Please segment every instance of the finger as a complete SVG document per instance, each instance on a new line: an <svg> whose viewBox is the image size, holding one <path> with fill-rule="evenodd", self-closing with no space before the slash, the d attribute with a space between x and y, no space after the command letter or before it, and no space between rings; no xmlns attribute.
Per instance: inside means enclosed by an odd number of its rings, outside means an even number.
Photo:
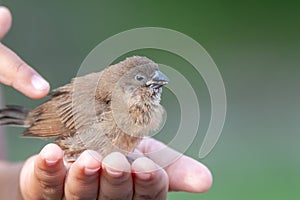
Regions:
<svg viewBox="0 0 300 200"><path fill-rule="evenodd" d="M37 72L28 65L19 57L12 51L1 43L0 44L0 82L13 87L27 96L33 98L40 98L46 95L49 91L49 83L42 78Z"/></svg>
<svg viewBox="0 0 300 200"><path fill-rule="evenodd" d="M63 195L64 180L66 173L66 169L63 163L63 153L61 149L57 145L53 144L47 144L42 150L39 155L34 156L25 163L20 176L20 189L24 199L26 200L45 199L52 199L54 200L61 199Z"/></svg>
<svg viewBox="0 0 300 200"><path fill-rule="evenodd" d="M138 200L149 199L154 199L152 200L161 199L166 199L167 194L169 185L168 182L168 177L165 171L157 165L151 160L145 157L143 157L135 160L132 165L132 169L134 173L134 188L135 192L134 195L134 199Z"/></svg>
<svg viewBox="0 0 300 200"><path fill-rule="evenodd" d="M88 150L83 152L75 162L70 167L65 186L65 198L68 199L96 199L98 195L99 178L101 163L102 158L100 156L97 152Z"/></svg>
<svg viewBox="0 0 300 200"><path fill-rule="evenodd" d="M211 173L207 167L195 160L191 158L186 156L182 156L182 157L168 167L166 169L167 173L171 176L169 176L170 180L170 190L175 191L184 191L189 192L200 193L205 192L209 190L212 184L212 177Z"/></svg>
<svg viewBox="0 0 300 200"><path fill-rule="evenodd" d="M168 147L164 144L158 141L151 138L148 138L143 140L139 146L140 150L157 164L164 167L166 171L169 176L169 183L171 191L182 191L199 193L208 191L212 184L212 176L209 170L206 166L199 162L189 157L185 156L174 150Z"/></svg>
<svg viewBox="0 0 300 200"><path fill-rule="evenodd" d="M122 153L114 152L105 157L103 160L102 168L103 168L100 180L100 184L99 199L113 199L111 200L118 199L131 200L133 193L133 186L131 174L130 169L130 165L126 158Z"/></svg>
<svg viewBox="0 0 300 200"><path fill-rule="evenodd" d="M0 39L2 39L9 30L11 26L12 22L12 17L10 12L6 7L0 6Z"/></svg>
<svg viewBox="0 0 300 200"><path fill-rule="evenodd" d="M0 61L1 59L0 68L0 82L13 87L28 96L32 98L40 98L46 95L49 91L49 84L34 70L29 66L13 52L2 44L0 42ZM10 11L6 7L0 6L0 39L2 39L9 30L11 26L12 22L12 17Z"/></svg>

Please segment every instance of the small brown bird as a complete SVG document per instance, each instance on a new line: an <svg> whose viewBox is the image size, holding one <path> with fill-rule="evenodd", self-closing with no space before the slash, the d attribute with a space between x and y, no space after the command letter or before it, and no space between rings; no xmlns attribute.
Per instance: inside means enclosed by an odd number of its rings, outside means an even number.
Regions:
<svg viewBox="0 0 300 200"><path fill-rule="evenodd" d="M26 136L48 138L54 137L56 142L65 152L65 160L69 162L74 161L84 150L89 149L95 150L104 156L114 151L118 151L126 154L132 152L139 143L141 139L152 131L157 130L162 120L164 110L159 103L163 85L167 84L169 80L159 69L157 64L151 60L145 57L133 56L117 64L112 65L100 72L88 74L83 76L72 79L71 83L67 84L52 91L49 100L32 110L19 106L8 106L0 110L0 125L13 125L22 126L27 128L22 135Z"/></svg>

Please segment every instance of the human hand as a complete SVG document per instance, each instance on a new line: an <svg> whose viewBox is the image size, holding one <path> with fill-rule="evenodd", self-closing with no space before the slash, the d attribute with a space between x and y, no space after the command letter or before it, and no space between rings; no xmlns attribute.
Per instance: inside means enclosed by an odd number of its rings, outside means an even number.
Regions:
<svg viewBox="0 0 300 200"><path fill-rule="evenodd" d="M36 71L23 61L20 57L7 47L0 42L0 82L9 86L11 86L31 98L39 98L43 97L48 93L50 88L48 82L45 81ZM11 26L12 22L12 17L10 11L6 7L0 6L0 41L4 37L9 30Z"/></svg>

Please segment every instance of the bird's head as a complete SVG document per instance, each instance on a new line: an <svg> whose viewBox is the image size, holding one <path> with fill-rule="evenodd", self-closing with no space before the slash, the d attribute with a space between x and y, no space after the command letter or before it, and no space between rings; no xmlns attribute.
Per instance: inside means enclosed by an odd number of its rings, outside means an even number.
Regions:
<svg viewBox="0 0 300 200"><path fill-rule="evenodd" d="M162 90L162 86L166 85L169 81L169 78L160 71L157 64L145 57L132 57L120 63L122 67L118 74L122 74L120 78L114 86L111 100L111 108L113 113L114 119L118 125L119 128L125 132L136 137L147 134L151 131L157 130L161 123L164 111L161 105L159 104Z"/></svg>
<svg viewBox="0 0 300 200"><path fill-rule="evenodd" d="M129 97L132 101L131 104L135 102L135 101L147 103L148 102L152 104L159 104L160 100L160 96L162 91L162 86L166 85L169 81L168 77L160 71L156 63L152 62L138 66L137 66L128 71L120 80L118 85L122 88L124 95Z"/></svg>

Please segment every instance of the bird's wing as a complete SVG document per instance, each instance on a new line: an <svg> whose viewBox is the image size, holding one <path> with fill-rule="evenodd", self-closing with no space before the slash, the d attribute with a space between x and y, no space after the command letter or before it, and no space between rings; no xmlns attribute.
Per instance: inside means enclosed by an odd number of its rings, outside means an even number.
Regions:
<svg viewBox="0 0 300 200"><path fill-rule="evenodd" d="M103 99L95 98L99 79L100 73L93 73L80 77L74 78L71 83L53 90L51 94L51 99L30 112L30 117L33 121L31 122L32 126L27 129L24 133L25 136L47 137L64 136L72 136L79 129L83 126L92 124L98 121L98 117L106 110L109 109L107 103Z"/></svg>

